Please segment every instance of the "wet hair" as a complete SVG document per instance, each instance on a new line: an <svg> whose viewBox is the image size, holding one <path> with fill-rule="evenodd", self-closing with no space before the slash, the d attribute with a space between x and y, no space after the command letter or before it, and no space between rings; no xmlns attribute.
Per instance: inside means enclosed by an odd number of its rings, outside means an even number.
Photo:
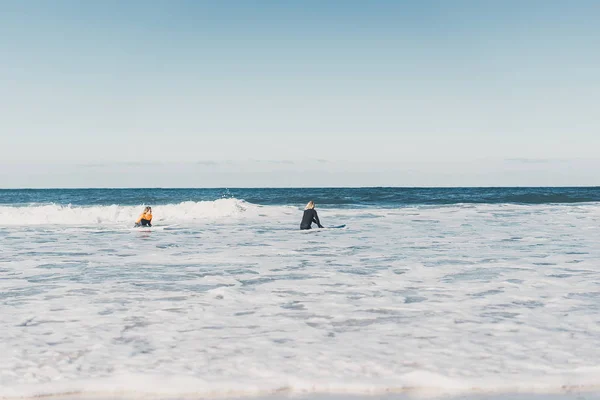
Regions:
<svg viewBox="0 0 600 400"><path fill-rule="evenodd" d="M314 209L315 207L314 201L310 200L312 201L309 201L305 208L305 210Z"/></svg>

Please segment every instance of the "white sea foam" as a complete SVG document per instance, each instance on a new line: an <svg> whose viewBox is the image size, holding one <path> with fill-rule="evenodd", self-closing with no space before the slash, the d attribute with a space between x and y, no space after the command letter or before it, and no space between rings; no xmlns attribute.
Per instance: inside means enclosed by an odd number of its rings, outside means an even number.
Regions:
<svg viewBox="0 0 600 400"><path fill-rule="evenodd" d="M17 206L0 206L0 226L39 225L100 225L130 223L138 217L144 206L121 206L117 205L105 206L78 206L49 204L47 205ZM182 222L191 222L197 220L232 218L247 216L255 216L261 211L262 207L232 198L213 201L187 202L153 206L153 212L157 221Z"/></svg>
<svg viewBox="0 0 600 400"><path fill-rule="evenodd" d="M235 199L155 207L155 213L167 223L183 221L175 230L142 233L115 229L89 230L87 219L67 209L57 209L47 225L10 225L5 213L0 233L0 399L75 392L80 396L213 397L319 393L380 394L389 392L439 394L516 392L559 393L574 389L597 390L600 379L600 209L599 205L555 206L470 205L382 210L319 210L324 225L348 224L346 229L303 233L296 231L302 211L284 207L259 207ZM140 207L115 207L129 212L126 217L107 217L107 226L136 217Z"/></svg>

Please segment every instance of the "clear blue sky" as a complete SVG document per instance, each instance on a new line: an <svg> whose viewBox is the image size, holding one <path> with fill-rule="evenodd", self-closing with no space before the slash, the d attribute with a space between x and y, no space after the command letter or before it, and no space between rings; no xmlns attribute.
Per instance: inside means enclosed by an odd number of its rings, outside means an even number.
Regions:
<svg viewBox="0 0 600 400"><path fill-rule="evenodd" d="M107 186L201 186L442 185L539 185L600 184L598 175L600 140L600 1L266 1L0 1L0 187Z"/></svg>

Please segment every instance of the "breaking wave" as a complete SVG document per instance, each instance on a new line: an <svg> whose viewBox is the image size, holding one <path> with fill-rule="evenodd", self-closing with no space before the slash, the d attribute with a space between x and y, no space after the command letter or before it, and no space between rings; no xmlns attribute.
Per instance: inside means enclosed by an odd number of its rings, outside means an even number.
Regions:
<svg viewBox="0 0 600 400"><path fill-rule="evenodd" d="M132 206L111 205L107 206L80 206L49 204L38 205L24 206L0 206L0 226L37 225L89 225L130 223L136 219L143 209L144 205ZM154 222L167 221L171 223L210 219L222 219L227 218L258 215L262 207L233 198L211 201L187 202L153 206Z"/></svg>

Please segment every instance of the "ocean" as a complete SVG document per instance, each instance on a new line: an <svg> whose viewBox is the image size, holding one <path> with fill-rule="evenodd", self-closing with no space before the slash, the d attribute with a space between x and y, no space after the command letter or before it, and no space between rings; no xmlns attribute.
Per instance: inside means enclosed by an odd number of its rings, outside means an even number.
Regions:
<svg viewBox="0 0 600 400"><path fill-rule="evenodd" d="M600 188L397 188L231 189L118 189L0 190L0 399L49 397L66 398L288 398L401 398L417 396L480 398L600 398ZM313 199L324 229L299 230L303 206ZM133 223L146 204L153 207L153 228L135 230Z"/></svg>

